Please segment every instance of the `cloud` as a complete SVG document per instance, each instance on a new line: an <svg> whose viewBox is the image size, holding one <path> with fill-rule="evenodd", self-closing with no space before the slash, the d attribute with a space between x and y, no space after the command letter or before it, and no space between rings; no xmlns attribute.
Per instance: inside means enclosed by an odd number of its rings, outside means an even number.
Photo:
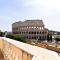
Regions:
<svg viewBox="0 0 60 60"><path fill-rule="evenodd" d="M3 2L0 2L0 29L2 29L4 31L11 31L11 29L12 25L11 27L12 23L13 23L17 21L21 20L21 21L29 19L41 19L41 17L44 21L48 29L49 26L50 29L54 29L55 31L55 27L56 25L56 30L60 29L59 27L60 25L58 27L60 16L60 0L14 0L8 1L6 0L4 3L4 0L3 1L1 0ZM55 24L58 23L57 25Z"/></svg>
<svg viewBox="0 0 60 60"><path fill-rule="evenodd" d="M26 0L25 5L26 6L32 6L37 7L35 6L40 6L40 5L46 8L60 8L60 0L33 0L29 1L31 0L28 1Z"/></svg>

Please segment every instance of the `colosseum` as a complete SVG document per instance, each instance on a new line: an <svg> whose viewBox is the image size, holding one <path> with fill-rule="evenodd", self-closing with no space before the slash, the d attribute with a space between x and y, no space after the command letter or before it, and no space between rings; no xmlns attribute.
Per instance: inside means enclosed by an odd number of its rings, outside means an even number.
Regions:
<svg viewBox="0 0 60 60"><path fill-rule="evenodd" d="M42 20L24 20L26 21L21 21L13 23L12 26L12 30L13 34L14 34L26 37L28 39L43 40L46 40L47 39L48 29L46 29L44 24Z"/></svg>

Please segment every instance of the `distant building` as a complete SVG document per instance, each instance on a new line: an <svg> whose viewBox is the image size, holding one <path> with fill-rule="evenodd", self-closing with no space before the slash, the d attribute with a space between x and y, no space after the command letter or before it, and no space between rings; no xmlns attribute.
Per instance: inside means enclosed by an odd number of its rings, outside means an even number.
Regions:
<svg viewBox="0 0 60 60"><path fill-rule="evenodd" d="M47 39L48 29L46 29L44 24L42 20L27 20L23 22L22 21L16 22L12 24L12 30L13 34L14 34L26 37L28 39L43 40L46 40Z"/></svg>
<svg viewBox="0 0 60 60"><path fill-rule="evenodd" d="M60 40L60 32L58 31L54 31L50 30L48 31L49 35L53 36L52 37L52 41L53 41L57 38L59 38Z"/></svg>
<svg viewBox="0 0 60 60"><path fill-rule="evenodd" d="M49 34L54 35L60 35L60 32L56 31L48 30Z"/></svg>
<svg viewBox="0 0 60 60"><path fill-rule="evenodd" d="M58 38L60 39L60 35L52 35L52 37L53 39Z"/></svg>

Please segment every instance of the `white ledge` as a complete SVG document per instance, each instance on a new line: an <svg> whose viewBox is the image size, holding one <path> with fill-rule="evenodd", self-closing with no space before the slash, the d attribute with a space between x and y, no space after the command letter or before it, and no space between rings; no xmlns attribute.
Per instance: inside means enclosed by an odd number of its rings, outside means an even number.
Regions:
<svg viewBox="0 0 60 60"><path fill-rule="evenodd" d="M60 60L60 57L59 56L56 52L42 48L35 46L34 46L21 42L11 39L3 37L0 37L2 39L10 43L23 50L26 51L26 52L32 54L30 55L34 55L33 56L32 60Z"/></svg>

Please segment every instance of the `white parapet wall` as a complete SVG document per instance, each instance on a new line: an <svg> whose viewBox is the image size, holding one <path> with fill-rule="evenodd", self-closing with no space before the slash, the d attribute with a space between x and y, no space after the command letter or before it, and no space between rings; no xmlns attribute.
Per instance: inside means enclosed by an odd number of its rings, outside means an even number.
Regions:
<svg viewBox="0 0 60 60"><path fill-rule="evenodd" d="M0 37L0 39L1 39L8 42L8 43L12 43L10 44L14 45L19 48L32 55L32 57L33 55L32 60L60 60L60 58L58 54L56 52L42 48L36 46L32 46L32 45L21 42L11 39L3 37Z"/></svg>

